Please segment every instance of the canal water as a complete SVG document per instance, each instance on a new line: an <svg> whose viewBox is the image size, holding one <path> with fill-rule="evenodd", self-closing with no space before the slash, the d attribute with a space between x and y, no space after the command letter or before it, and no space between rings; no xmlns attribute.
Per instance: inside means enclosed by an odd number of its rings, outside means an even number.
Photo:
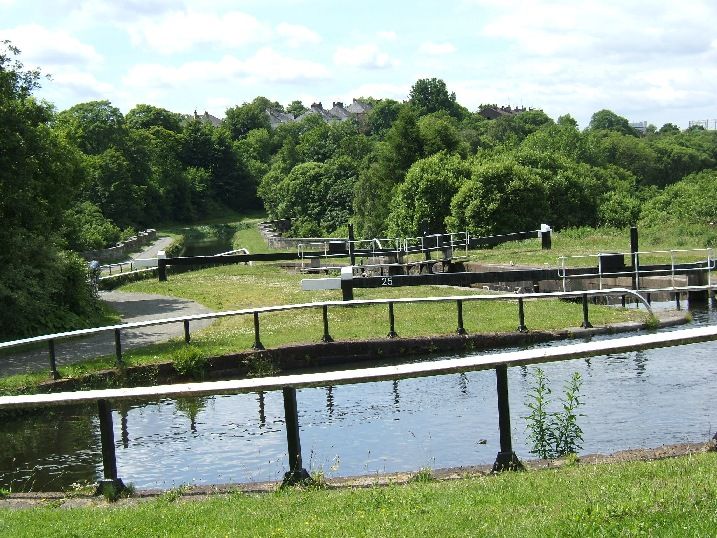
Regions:
<svg viewBox="0 0 717 538"><path fill-rule="evenodd" d="M304 467L332 477L493 463L499 449L495 371L488 371L405 380L297 390ZM288 465L281 392L160 401L120 407L113 412L119 476L139 488L169 488L181 485L280 480ZM572 373L579 372L583 379L580 425L585 433L582 454L612 452L629 448L656 447L664 444L707 441L717 430L717 345L709 343L541 365L550 382L555 405ZM99 427L94 407L79 407L6 422L0 427L0 487L14 490L63 490L75 483L94 482L101 474ZM525 399L533 382L534 367L508 369L514 449L523 460L531 457L527 443ZM696 311L692 326L717 323L716 311Z"/></svg>
<svg viewBox="0 0 717 538"><path fill-rule="evenodd" d="M194 226L184 230L185 246L182 256L209 256L229 251L233 249L232 242L233 236L237 229L237 225L227 224L218 224L214 225L206 225Z"/></svg>

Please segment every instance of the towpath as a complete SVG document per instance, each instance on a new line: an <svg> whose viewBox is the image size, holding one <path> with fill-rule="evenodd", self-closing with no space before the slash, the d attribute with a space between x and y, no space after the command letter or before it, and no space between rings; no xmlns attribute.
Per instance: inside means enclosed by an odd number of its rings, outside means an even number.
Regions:
<svg viewBox="0 0 717 538"><path fill-rule="evenodd" d="M101 293L101 299L120 313L122 322L131 322L190 315L212 312L207 307L192 301L174 297L130 292L108 291ZM104 355L111 355L115 352L113 331L108 331L86 338L67 340L56 342L56 354L58 366L77 362ZM126 350L166 341L170 339L183 336L183 324L173 323L122 332L122 347ZM0 376L4 376L36 371L49 370L48 349L36 349L15 354L0 356ZM165 248L172 239L162 238L134 256L141 258L156 256L156 251ZM209 325L213 320L192 321L191 327L193 332Z"/></svg>

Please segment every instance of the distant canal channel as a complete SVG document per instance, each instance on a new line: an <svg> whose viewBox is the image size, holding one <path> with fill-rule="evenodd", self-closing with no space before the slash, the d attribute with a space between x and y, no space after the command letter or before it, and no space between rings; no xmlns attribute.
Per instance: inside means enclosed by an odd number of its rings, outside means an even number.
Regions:
<svg viewBox="0 0 717 538"><path fill-rule="evenodd" d="M499 448L495 375L493 370L456 375L298 390L298 402L304 465L310 471L321 471L329 477L494 463ZM119 476L139 488L169 488L181 485L280 480L288 466L282 397L280 392L192 399L169 400L120 406L113 414ZM717 357L714 343L687 346L542 365L552 385L554 404L572 373L577 370L583 376L581 423L585 436L583 454L708 440L717 430ZM94 482L101 474L99 430L94 407L52 410L51 414L6 421L0 431L0 487L13 490L67 490L74 483ZM509 369L510 399L514 449L522 460L532 457L526 444L525 403L534 367ZM717 311L694 312L695 324L717 324Z"/></svg>

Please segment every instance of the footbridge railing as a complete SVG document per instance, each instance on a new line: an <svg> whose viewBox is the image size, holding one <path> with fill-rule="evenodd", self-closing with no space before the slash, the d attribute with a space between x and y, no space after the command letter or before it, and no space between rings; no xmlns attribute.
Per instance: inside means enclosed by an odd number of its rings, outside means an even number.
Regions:
<svg viewBox="0 0 717 538"><path fill-rule="evenodd" d="M500 448L493 467L494 471L520 468L521 464L513 450L512 442L507 368L657 348L717 341L717 325L697 328L559 346L473 356L444 360L351 370L235 380L72 392L0 397L0 409L53 407L86 403L95 403L98 411L103 464L103 476L98 485L98 491L117 492L125 487L117 468L112 417L112 404L124 400L148 400L171 397L180 398L281 390L283 395L289 469L284 478L285 482L292 483L310 477L303 466L297 396L297 389L313 387L395 380L494 369L496 373L497 406ZM674 356L679 361L679 353Z"/></svg>

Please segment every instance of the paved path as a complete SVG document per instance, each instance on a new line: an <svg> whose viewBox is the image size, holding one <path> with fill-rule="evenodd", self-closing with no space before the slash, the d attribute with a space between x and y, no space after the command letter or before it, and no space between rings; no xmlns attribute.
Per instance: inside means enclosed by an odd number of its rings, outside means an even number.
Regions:
<svg viewBox="0 0 717 538"><path fill-rule="evenodd" d="M173 239L170 237L160 237L151 245L145 249L140 252L129 255L131 259L139 259L156 258L159 250L164 250L172 243Z"/></svg>
<svg viewBox="0 0 717 538"><path fill-rule="evenodd" d="M131 322L174 317L211 312L211 310L195 302L174 297L131 292L107 291L100 294L102 300L120 313L123 322ZM86 338L60 341L56 342L56 356L58 366L104 355L111 355L115 353L114 334L111 330ZM122 341L123 351L183 336L183 324L175 323L122 332ZM0 356L0 376L46 370L49 372L49 356L46 348L16 354ZM137 258L155 257L157 251L165 248L171 242L171 238L161 238L150 246L133 256ZM213 320L191 322L190 328L192 332L208 326Z"/></svg>
<svg viewBox="0 0 717 538"><path fill-rule="evenodd" d="M140 293L110 291L101 293L101 298L121 314L122 322L131 322L212 312L211 310L193 301L172 297ZM58 366L104 355L111 355L115 353L114 334L111 330L86 338L60 341L56 342L56 354ZM123 351L183 336L183 324L175 323L121 332ZM0 357L0 376L10 375L35 371L49 370L49 356L46 348ZM192 332L208 326L213 320L202 320L191 323L190 328Z"/></svg>

